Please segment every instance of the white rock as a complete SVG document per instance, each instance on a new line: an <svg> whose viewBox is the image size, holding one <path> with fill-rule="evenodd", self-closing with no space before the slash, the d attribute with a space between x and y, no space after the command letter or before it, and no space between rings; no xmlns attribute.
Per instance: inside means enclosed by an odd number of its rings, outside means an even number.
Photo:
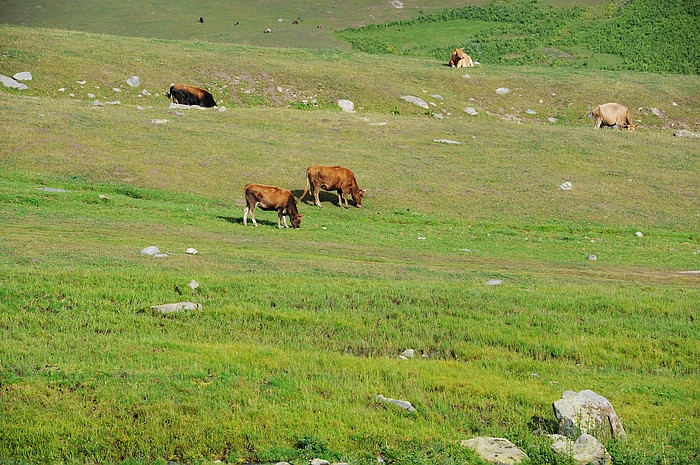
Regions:
<svg viewBox="0 0 700 465"><path fill-rule="evenodd" d="M58 91L61 92L65 92L65 88L59 88Z"/></svg>
<svg viewBox="0 0 700 465"><path fill-rule="evenodd" d="M143 255L149 255L154 256L152 255L160 254L160 251L157 246L150 246L141 250L140 254Z"/></svg>
<svg viewBox="0 0 700 465"><path fill-rule="evenodd" d="M677 137L700 138L700 133L696 133L686 130L679 130L673 135Z"/></svg>
<svg viewBox="0 0 700 465"><path fill-rule="evenodd" d="M572 190L572 183L568 181L560 185L559 188L561 190Z"/></svg>
<svg viewBox="0 0 700 465"><path fill-rule="evenodd" d="M660 110L657 108L650 108L651 113L657 116L660 116Z"/></svg>
<svg viewBox="0 0 700 465"><path fill-rule="evenodd" d="M147 90L145 89L141 91L141 94L145 96L149 96L152 94Z"/></svg>
<svg viewBox="0 0 700 465"><path fill-rule="evenodd" d="M139 86L141 82L139 77L137 76L133 76L126 80L126 82L127 84L132 87L137 87Z"/></svg>
<svg viewBox="0 0 700 465"><path fill-rule="evenodd" d="M186 254L197 255L198 253L197 249L193 248L189 247L191 248L187 248L185 252Z"/></svg>
<svg viewBox="0 0 700 465"><path fill-rule="evenodd" d="M418 97L409 95L405 95L407 96L401 96L401 99L425 109L429 109L429 107L427 103L422 99Z"/></svg>
<svg viewBox="0 0 700 465"><path fill-rule="evenodd" d="M187 311L202 311L202 305L197 303L191 302L177 302L179 303L156 305L150 307L153 309L158 310L161 314L165 314L176 313Z"/></svg>
<svg viewBox="0 0 700 465"><path fill-rule="evenodd" d="M571 457L577 465L587 465L591 464L598 465L607 465L611 463L611 457L603 445L594 437L584 433L575 442L565 436L559 435L548 435L553 441L551 448L555 452L561 455L571 456Z"/></svg>
<svg viewBox="0 0 700 465"><path fill-rule="evenodd" d="M536 111L529 109L525 111L527 112L525 113L532 115L536 115L537 113Z"/></svg>
<svg viewBox="0 0 700 465"><path fill-rule="evenodd" d="M439 119L444 119L444 115L442 114L437 113L433 115L434 118Z"/></svg>
<svg viewBox="0 0 700 465"><path fill-rule="evenodd" d="M457 145L461 144L461 142L451 140L447 139L437 139L433 142L442 143Z"/></svg>
<svg viewBox="0 0 700 465"><path fill-rule="evenodd" d="M505 95L511 92L510 89L502 87L498 88L497 88L495 92L500 95Z"/></svg>
<svg viewBox="0 0 700 465"><path fill-rule="evenodd" d="M93 99L95 98L95 94L89 93L87 94L88 98Z"/></svg>
<svg viewBox="0 0 700 465"><path fill-rule="evenodd" d="M30 72L26 71L22 72L19 72L13 75L13 78L18 81L31 80L32 80L32 76Z"/></svg>
<svg viewBox="0 0 700 465"><path fill-rule="evenodd" d="M117 101L111 101L105 102L105 105L119 105L121 104L120 100L115 100Z"/></svg>
<svg viewBox="0 0 700 465"><path fill-rule="evenodd" d="M645 235L642 232L638 231L636 233L635 231L635 236L639 237L643 237Z"/></svg>
<svg viewBox="0 0 700 465"><path fill-rule="evenodd" d="M63 193L67 192L66 190L58 188L46 187L42 187L44 188L38 188L36 189L42 191L46 192L59 193Z"/></svg>
<svg viewBox="0 0 700 465"><path fill-rule="evenodd" d="M354 113L354 104L352 101L345 99L339 99L337 105L345 112Z"/></svg>
<svg viewBox="0 0 700 465"><path fill-rule="evenodd" d="M330 465L329 461L328 461L324 459L316 458L309 460L309 465Z"/></svg>
<svg viewBox="0 0 700 465"><path fill-rule="evenodd" d="M578 432L590 434L600 434L604 436L613 436L622 441L627 438L624 428L611 403L604 397L590 390L584 390L579 392L565 391L560 399L553 403L553 408L559 427L559 433L570 437L578 434Z"/></svg>
<svg viewBox="0 0 700 465"><path fill-rule="evenodd" d="M431 97L432 97L439 100L443 100L445 98L439 94L432 94Z"/></svg>
<svg viewBox="0 0 700 465"><path fill-rule="evenodd" d="M528 457L525 453L508 440L504 438L481 437L477 437L468 440L464 440L460 443L463 447L467 447L473 450L482 460L500 465L511 465L520 463Z"/></svg>
<svg viewBox="0 0 700 465"><path fill-rule="evenodd" d="M76 81L79 84L84 85L88 82L85 80L80 80Z"/></svg>
<svg viewBox="0 0 700 465"><path fill-rule="evenodd" d="M404 4L399 0L390 0L391 5L398 9L404 8Z"/></svg>
<svg viewBox="0 0 700 465"><path fill-rule="evenodd" d="M408 358L414 358L415 354L415 353L414 349L407 349L403 351L402 355Z"/></svg>
<svg viewBox="0 0 700 465"><path fill-rule="evenodd" d="M120 88L113 88L112 90L115 92L120 92L123 90Z"/></svg>
<svg viewBox="0 0 700 465"><path fill-rule="evenodd" d="M103 106L105 105L98 100L94 100L92 103L93 106Z"/></svg>
<svg viewBox="0 0 700 465"><path fill-rule="evenodd" d="M498 279L491 279L484 283L488 286L493 286L500 285L502 284L502 280Z"/></svg>
<svg viewBox="0 0 700 465"><path fill-rule="evenodd" d="M225 106L221 106L218 108L218 112L223 112L227 111L227 108Z"/></svg>
<svg viewBox="0 0 700 465"><path fill-rule="evenodd" d="M468 74L464 74L462 77L466 79L468 79L472 77Z"/></svg>
<svg viewBox="0 0 700 465"><path fill-rule="evenodd" d="M193 291L199 287L200 285L196 280L192 280L188 283L188 287L190 287Z"/></svg>
<svg viewBox="0 0 700 465"><path fill-rule="evenodd" d="M463 110L470 115L474 116L478 114L478 113L475 108L471 107L467 107Z"/></svg>
<svg viewBox="0 0 700 465"><path fill-rule="evenodd" d="M596 255L592 254L589 254L587 257L588 260L593 261L597 260L597 259Z"/></svg>
<svg viewBox="0 0 700 465"><path fill-rule="evenodd" d="M548 120L549 122L554 123L558 122L558 119L554 117L549 117Z"/></svg>
<svg viewBox="0 0 700 465"><path fill-rule="evenodd" d="M139 110L144 110L144 107L140 105L137 105L136 109L137 108Z"/></svg>
<svg viewBox="0 0 700 465"><path fill-rule="evenodd" d="M408 357L407 357L403 355L399 355L398 358L402 360L408 360Z"/></svg>
<svg viewBox="0 0 700 465"><path fill-rule="evenodd" d="M163 124L168 123L168 120L166 119L153 119L152 118L151 123L156 124Z"/></svg>
<svg viewBox="0 0 700 465"><path fill-rule="evenodd" d="M409 401L399 400L384 397L382 394L378 395L374 398L378 401L392 404L396 406L411 412L416 411L416 410Z"/></svg>
<svg viewBox="0 0 700 465"><path fill-rule="evenodd" d="M168 258L169 256L169 254L167 253L161 253L153 255L156 258Z"/></svg>

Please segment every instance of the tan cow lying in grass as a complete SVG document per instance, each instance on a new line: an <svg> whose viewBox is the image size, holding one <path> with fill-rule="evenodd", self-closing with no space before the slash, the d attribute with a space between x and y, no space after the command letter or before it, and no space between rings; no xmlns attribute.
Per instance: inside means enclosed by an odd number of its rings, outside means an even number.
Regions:
<svg viewBox="0 0 700 465"><path fill-rule="evenodd" d="M346 168L338 166L325 166L315 165L307 168L306 173L307 180L305 190L300 198L300 202L310 189L316 206L321 207L319 197L319 193L321 189L329 191L337 190L339 206L343 206L343 200L344 198L345 208L349 208L347 194L351 195L357 208L361 207L362 196L367 191L359 189L354 175L352 171Z"/></svg>
<svg viewBox="0 0 700 465"><path fill-rule="evenodd" d="M450 67L470 67L475 66L470 56L465 53L462 48L458 48L453 51L450 60L450 64L449 62Z"/></svg>
<svg viewBox="0 0 700 465"><path fill-rule="evenodd" d="M601 125L608 126L616 126L620 130L627 128L631 131L636 128L631 119L630 113L627 107L617 103L608 103L598 106L589 112L588 116L594 118L595 122L595 128L599 129Z"/></svg>
<svg viewBox="0 0 700 465"><path fill-rule="evenodd" d="M258 184L247 184L244 189L246 204L243 221L244 226L247 225L247 216L250 211L252 221L255 227L257 227L257 223L255 219L255 210L258 205L264 210L276 210L278 213L278 227L282 228L281 222L284 221L284 227L288 228L285 214L288 215L291 223L294 228L299 228L301 223L302 215L298 212L295 199L291 192L278 187Z"/></svg>

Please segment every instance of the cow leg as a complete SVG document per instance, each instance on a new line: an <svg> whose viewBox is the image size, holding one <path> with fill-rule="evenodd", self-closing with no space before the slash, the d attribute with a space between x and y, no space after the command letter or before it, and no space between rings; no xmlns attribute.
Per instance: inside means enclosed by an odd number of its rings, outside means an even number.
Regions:
<svg viewBox="0 0 700 465"><path fill-rule="evenodd" d="M349 208L348 200L347 197L347 193L344 192L340 190L338 191L339 195L339 204L340 206L345 208ZM343 203L342 201L344 201L344 205Z"/></svg>
<svg viewBox="0 0 700 465"><path fill-rule="evenodd" d="M255 227L259 226L258 225L255 219L255 209L257 205L257 201L250 209L251 219Z"/></svg>
<svg viewBox="0 0 700 465"><path fill-rule="evenodd" d="M318 189L314 189L314 194L313 192L314 198L314 204L319 207L322 207L320 203L319 196L320 188L316 188Z"/></svg>
<svg viewBox="0 0 700 465"><path fill-rule="evenodd" d="M600 129L602 123L602 119L600 119L596 118L595 125L595 129Z"/></svg>

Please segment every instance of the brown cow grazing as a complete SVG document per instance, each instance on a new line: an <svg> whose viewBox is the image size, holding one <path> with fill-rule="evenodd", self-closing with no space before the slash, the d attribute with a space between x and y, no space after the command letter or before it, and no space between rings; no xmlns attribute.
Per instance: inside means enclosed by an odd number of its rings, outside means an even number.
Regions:
<svg viewBox="0 0 700 465"><path fill-rule="evenodd" d="M601 125L608 126L616 126L620 130L627 128L631 131L635 129L637 126L633 124L628 108L620 104L614 103L608 103L598 106L589 112L588 116L595 118L595 128L599 129Z"/></svg>
<svg viewBox="0 0 700 465"><path fill-rule="evenodd" d="M316 206L321 207L319 196L320 189L330 191L337 190L339 206L343 206L343 200L344 198L345 208L349 208L347 194L351 195L357 208L361 207L362 196L367 191L359 189L354 175L352 171L346 168L338 166L325 166L315 165L307 168L306 173L307 181L305 189L300 199L300 202L310 189Z"/></svg>
<svg viewBox="0 0 700 465"><path fill-rule="evenodd" d="M278 213L278 227L282 229L282 220L284 223L284 227L288 228L286 217L285 215L289 216L291 224L295 228L299 228L301 223L302 215L298 212L295 199L290 191L278 187L258 184L247 184L244 189L246 204L243 221L244 226L247 225L247 218L249 211L253 223L257 228L257 223L255 219L255 210L257 206L264 210L276 210Z"/></svg>
<svg viewBox="0 0 700 465"><path fill-rule="evenodd" d="M215 107L217 105L212 96L207 90L192 86L183 84L173 84L165 97L172 98L173 103L187 105L198 105L204 107Z"/></svg>
<svg viewBox="0 0 700 465"><path fill-rule="evenodd" d="M465 53L462 48L457 48L452 52L449 64L450 67L470 67L475 66L470 56Z"/></svg>

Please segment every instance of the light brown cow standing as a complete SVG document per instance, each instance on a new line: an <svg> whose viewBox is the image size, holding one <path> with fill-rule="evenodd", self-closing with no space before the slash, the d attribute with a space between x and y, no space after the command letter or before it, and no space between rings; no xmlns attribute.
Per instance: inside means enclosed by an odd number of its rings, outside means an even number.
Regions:
<svg viewBox="0 0 700 465"><path fill-rule="evenodd" d="M298 212L295 199L291 192L288 190L273 186L257 184L247 184L244 189L246 204L243 221L244 226L247 225L247 216L250 211L252 221L255 227L258 227L255 217L255 210L258 205L264 210L276 210L278 213L278 227L282 229L282 220L284 223L284 227L288 228L285 214L288 215L291 223L294 228L299 228L301 223L302 215Z"/></svg>
<svg viewBox="0 0 700 465"><path fill-rule="evenodd" d="M595 128L599 129L601 125L608 126L616 126L620 130L627 128L632 132L637 126L633 124L628 108L618 103L607 103L598 106L589 112L588 116L595 118Z"/></svg>
<svg viewBox="0 0 700 465"><path fill-rule="evenodd" d="M315 165L307 168L306 173L307 180L305 190L300 198L300 202L310 189L316 206L321 207L319 197L319 193L321 189L329 191L337 191L339 206L343 206L343 199L345 208L349 208L347 194L351 195L354 201L356 207L360 208L363 194L367 191L359 189L354 175L352 171L346 168L338 166L325 166Z"/></svg>
<svg viewBox="0 0 700 465"><path fill-rule="evenodd" d="M470 67L475 66L470 56L465 53L462 48L457 48L452 52L449 64L451 68L452 67Z"/></svg>

